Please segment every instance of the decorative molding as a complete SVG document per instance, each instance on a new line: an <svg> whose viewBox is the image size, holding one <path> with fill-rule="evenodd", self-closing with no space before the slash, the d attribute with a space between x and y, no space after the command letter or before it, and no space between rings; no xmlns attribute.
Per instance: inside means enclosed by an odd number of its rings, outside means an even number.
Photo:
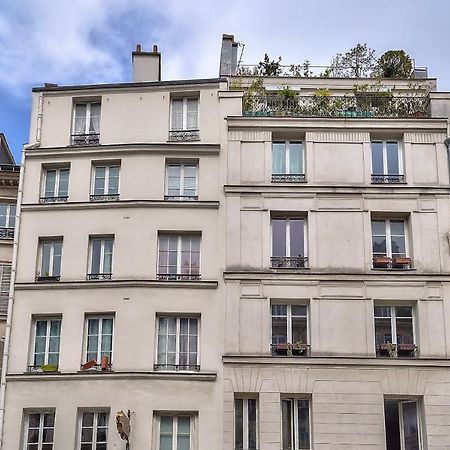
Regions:
<svg viewBox="0 0 450 450"><path fill-rule="evenodd" d="M262 142L271 141L272 137L271 132L267 131L250 131L245 130L241 131L229 131L228 136L228 141L254 142Z"/></svg>
<svg viewBox="0 0 450 450"><path fill-rule="evenodd" d="M370 142L370 134L366 132L349 132L345 131L341 132L337 131L325 131L323 132L306 132L306 141L318 142L329 143L357 143Z"/></svg>
<svg viewBox="0 0 450 450"><path fill-rule="evenodd" d="M404 142L407 143L432 144L439 143L443 143L448 136L444 133L431 133L433 132L427 133L409 132L404 134Z"/></svg>

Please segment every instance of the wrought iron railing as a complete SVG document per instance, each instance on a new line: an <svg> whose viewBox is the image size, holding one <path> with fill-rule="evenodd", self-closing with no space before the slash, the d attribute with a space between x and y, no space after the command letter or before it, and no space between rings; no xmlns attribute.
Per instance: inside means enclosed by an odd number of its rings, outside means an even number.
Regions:
<svg viewBox="0 0 450 450"><path fill-rule="evenodd" d="M63 203L67 202L68 198L68 196L46 196L44 197L40 197L40 203L46 204L47 203Z"/></svg>
<svg viewBox="0 0 450 450"><path fill-rule="evenodd" d="M14 239L14 228L6 227L0 227L0 240L5 240Z"/></svg>
<svg viewBox="0 0 450 450"><path fill-rule="evenodd" d="M156 276L157 280L168 281L198 281L202 278L200 274L162 274L158 273Z"/></svg>
<svg viewBox="0 0 450 450"><path fill-rule="evenodd" d="M20 165L8 164L0 164L0 171L13 172L20 172Z"/></svg>
<svg viewBox="0 0 450 450"><path fill-rule="evenodd" d="M371 182L374 184L398 184L405 183L405 175L399 174L394 175L390 174L389 175L379 174L372 174L371 177Z"/></svg>
<svg viewBox="0 0 450 450"><path fill-rule="evenodd" d="M273 355L284 356L304 356L302 357L310 356L310 345L301 343L286 343L280 344L270 344L271 352Z"/></svg>
<svg viewBox="0 0 450 450"><path fill-rule="evenodd" d="M429 116L429 98L425 96L390 96L386 95L346 96L317 96L313 95L305 96L283 96L275 94L269 95L255 95L245 94L243 100L243 116L252 116L325 117L352 118L397 117L425 118Z"/></svg>
<svg viewBox="0 0 450 450"><path fill-rule="evenodd" d="M418 347L414 344L400 344L386 343L376 344L376 357L387 357L396 358L398 357L413 358L417 357L417 353Z"/></svg>
<svg viewBox="0 0 450 450"><path fill-rule="evenodd" d="M36 279L37 282L59 282L60 280L60 275L56 276L37 276Z"/></svg>
<svg viewBox="0 0 450 450"><path fill-rule="evenodd" d="M272 174L271 178L271 182L274 183L302 183L306 182L306 175L304 174Z"/></svg>
<svg viewBox="0 0 450 450"><path fill-rule="evenodd" d="M72 144L73 145L97 145L99 144L99 140L100 134L98 133L89 133L85 134L72 134L71 138Z"/></svg>
<svg viewBox="0 0 450 450"><path fill-rule="evenodd" d="M58 371L58 365L56 364L48 364L46 365L30 365L27 367L27 371L31 373L53 373Z"/></svg>
<svg viewBox="0 0 450 450"><path fill-rule="evenodd" d="M166 364L154 364L154 370L156 371L160 370L177 371L200 371L200 365L194 365L188 364L184 365Z"/></svg>
<svg viewBox="0 0 450 450"><path fill-rule="evenodd" d="M271 258L271 267L276 269L280 268L287 269L292 269L307 268L307 262L308 258L305 256L290 257L282 256L275 256Z"/></svg>
<svg viewBox="0 0 450 450"><path fill-rule="evenodd" d="M89 368L84 368L82 364L82 366L80 366L80 371L85 372L105 372L112 371L113 369L113 363L107 363L106 365L98 364L93 364L88 367Z"/></svg>
<svg viewBox="0 0 450 450"><path fill-rule="evenodd" d="M197 141L200 139L199 133L199 130L170 130L169 133L169 141L172 142Z"/></svg>
<svg viewBox="0 0 450 450"><path fill-rule="evenodd" d="M90 273L86 275L88 281L95 280L111 280L112 278L112 273Z"/></svg>
<svg viewBox="0 0 450 450"><path fill-rule="evenodd" d="M184 195L165 195L164 198L164 200L176 201L194 201L198 200L198 196L196 195L192 196Z"/></svg>
<svg viewBox="0 0 450 450"><path fill-rule="evenodd" d="M120 194L105 194L97 195L94 194L90 195L90 201L118 201L120 198Z"/></svg>

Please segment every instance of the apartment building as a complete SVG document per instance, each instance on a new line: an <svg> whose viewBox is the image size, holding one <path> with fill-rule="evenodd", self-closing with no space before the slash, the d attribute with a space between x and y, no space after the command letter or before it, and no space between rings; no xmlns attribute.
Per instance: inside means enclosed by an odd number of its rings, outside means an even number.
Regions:
<svg viewBox="0 0 450 450"><path fill-rule="evenodd" d="M15 283L11 338L8 342L5 411L0 421L2 449L48 450L53 449L103 450L125 448L127 435L130 449L174 450L435 449L450 448L450 249L450 174L446 143L450 113L450 95L437 92L436 80L382 80L391 95L354 95L354 84L376 85L372 79L264 78L265 91L251 92L253 76L236 76L237 46L232 36L224 35L218 79L161 81L161 56L157 49L133 52L133 83L74 86L49 85L34 89L29 144L25 147ZM295 93L284 96L276 93L286 85Z"/></svg>

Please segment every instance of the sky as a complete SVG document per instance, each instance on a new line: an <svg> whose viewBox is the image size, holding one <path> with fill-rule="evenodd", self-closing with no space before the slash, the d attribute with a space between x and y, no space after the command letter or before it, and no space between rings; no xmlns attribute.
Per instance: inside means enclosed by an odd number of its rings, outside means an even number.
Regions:
<svg viewBox="0 0 450 450"><path fill-rule="evenodd" d="M233 34L236 40L245 44L242 63L257 64L267 52L272 60L281 56L284 64L299 64L306 59L315 65L327 65L336 53L344 53L358 43L367 43L379 56L387 50L404 49L415 61L416 66L427 66L429 77L438 77L438 90L450 92L450 0L324 0L316 1L294 0L183 0L0 0L0 132L4 132L17 161L23 144L27 142L31 101L31 88L49 82L64 85L131 81L131 52L139 42L147 52L157 43L162 54L162 76L163 80L217 77L222 33Z"/></svg>

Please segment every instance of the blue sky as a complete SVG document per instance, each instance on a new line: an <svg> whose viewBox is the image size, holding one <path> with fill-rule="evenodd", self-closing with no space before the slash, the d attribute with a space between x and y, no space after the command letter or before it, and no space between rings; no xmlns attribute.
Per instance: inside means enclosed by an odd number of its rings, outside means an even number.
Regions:
<svg viewBox="0 0 450 450"><path fill-rule="evenodd" d="M317 2L302 0L229 0L225 2L214 0L126 0L1 0L0 19L0 131L4 132L17 160L23 143L27 142L32 87L48 82L64 84L130 81L130 55L137 42L142 43L144 50L150 50L154 43L158 44L162 55L162 79L217 77L220 46L222 33L234 34L237 40L245 44L243 63L258 63L266 51L273 59L281 55L284 63L299 63L307 59L317 65L326 65L337 52L344 52L358 43L366 42L379 55L390 49L404 49L415 61L417 66L427 66L431 77L437 77L439 91L450 91L450 0L324 0Z"/></svg>

